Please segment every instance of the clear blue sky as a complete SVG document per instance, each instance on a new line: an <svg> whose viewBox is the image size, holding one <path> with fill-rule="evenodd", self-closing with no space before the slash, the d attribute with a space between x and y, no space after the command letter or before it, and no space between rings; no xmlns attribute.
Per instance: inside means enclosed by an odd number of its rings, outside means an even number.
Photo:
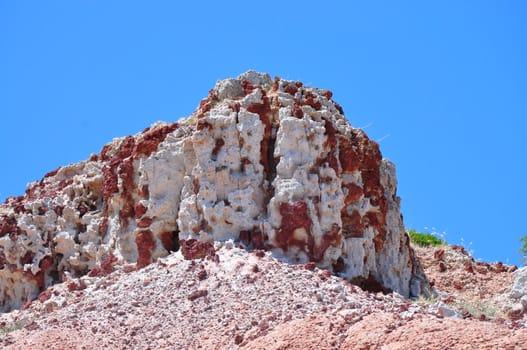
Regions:
<svg viewBox="0 0 527 350"><path fill-rule="evenodd" d="M519 237L527 234L527 1L277 1L251 2L207 1L0 1L0 200L24 193L25 185L59 166L86 159L114 137L135 134L157 120L173 121L190 114L218 79L236 76L250 68L332 90L353 126L365 128L372 139L379 140L384 155L396 163L405 224L408 228L445 232L449 243L470 243L476 257L489 261L499 260L519 264Z"/></svg>

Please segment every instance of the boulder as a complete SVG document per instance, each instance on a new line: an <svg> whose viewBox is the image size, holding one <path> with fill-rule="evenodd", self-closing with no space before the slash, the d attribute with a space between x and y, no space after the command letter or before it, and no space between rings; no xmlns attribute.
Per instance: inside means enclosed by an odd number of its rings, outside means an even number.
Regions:
<svg viewBox="0 0 527 350"><path fill-rule="evenodd" d="M61 167L45 175L43 179L28 185L25 195L8 198L0 208L0 310L9 311L34 298L47 287L70 277L111 273L115 264L136 264L140 268L183 247L190 258L211 256L210 246L198 244L232 240L250 249L267 250L289 263L312 263L372 290L395 291L407 297L415 297L428 291L428 282L414 254L404 230L396 188L395 166L388 160L383 158L377 143L369 139L363 131L352 127L330 91L307 87L300 83L250 71L236 78L219 81L191 116L174 123L156 123L139 134L115 139L85 161Z"/></svg>
<svg viewBox="0 0 527 350"><path fill-rule="evenodd" d="M514 271L514 282L509 293L509 294L512 299L522 299L522 297L527 296L527 266Z"/></svg>

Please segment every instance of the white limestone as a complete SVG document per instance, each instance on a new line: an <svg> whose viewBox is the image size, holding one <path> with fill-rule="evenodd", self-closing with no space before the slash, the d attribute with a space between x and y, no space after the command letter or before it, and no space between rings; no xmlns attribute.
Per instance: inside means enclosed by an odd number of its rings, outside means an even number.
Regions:
<svg viewBox="0 0 527 350"><path fill-rule="evenodd" d="M407 296L420 294L427 281L412 258L399 211L399 199L395 197L395 167L385 159L380 164L380 181L387 204L384 227L386 232L382 249L377 252L373 241L380 229L366 224L361 237L345 237L340 233L326 245L330 232L343 226L342 214L349 183L364 188L361 171L343 172L339 161L336 170L322 160L333 152L336 160L343 150L328 148L328 123L332 124L337 134L352 139L355 131L339 112L337 106L318 89L297 86L295 94L286 93L286 87L295 83L281 80L274 83L268 75L250 71L236 78L219 81L210 96L208 110L199 109L165 136L152 153L145 155L134 149L126 155L134 170L128 186L124 160L119 158L128 140L124 138L114 139L97 158L63 167L40 182L28 185L28 190L36 187L36 195L17 202L14 198L0 207L0 221L15 218L19 233L0 236L0 284L4 292L0 296L0 309L4 311L19 307L62 275L81 276L101 263L109 255L116 256L118 264L136 262L142 255L151 261L167 254L167 235L175 233L174 241L194 238L205 241L239 240L240 231L261 232L267 249L289 261L304 263L314 259L319 267L330 269L341 259L344 267L337 273L350 279L372 275L387 287ZM292 237L299 242L283 249L278 239L285 220L279 210L282 203L304 202L310 229L295 227ZM355 209L363 216L381 210L363 195L345 208L349 214ZM52 266L43 271L45 285L40 287L36 281L45 257L51 257ZM117 191L105 199L103 191L111 186L110 167L116 178ZM151 232L152 249L137 244L137 239L148 239ZM134 146L147 139L148 131L134 136ZM160 131L171 124L155 123L148 132ZM257 114L255 106L266 105L270 111L265 115ZM319 104L315 109L306 98L310 93ZM267 142L272 160L264 153L262 140ZM122 212L127 205L134 209L127 217ZM266 170L265 161L277 162ZM271 128L266 135L266 117ZM299 108L303 117L296 117Z"/></svg>

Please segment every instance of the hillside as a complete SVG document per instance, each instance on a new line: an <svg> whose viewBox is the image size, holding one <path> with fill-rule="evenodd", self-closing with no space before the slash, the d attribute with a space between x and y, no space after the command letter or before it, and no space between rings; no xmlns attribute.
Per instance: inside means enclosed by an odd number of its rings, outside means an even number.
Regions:
<svg viewBox="0 0 527 350"><path fill-rule="evenodd" d="M106 349L413 349L526 349L527 340L527 270L498 263L476 262L461 246L449 246L424 235L437 247L414 246L417 241L405 231L397 189L395 164L383 157L378 144L349 122L330 91L248 70L238 77L218 81L191 116L172 123L158 122L135 135L117 138L103 146L100 152L79 163L62 166L29 185L24 195L8 198L0 207L0 344L7 349L91 349L94 345Z"/></svg>
<svg viewBox="0 0 527 350"><path fill-rule="evenodd" d="M207 258L186 261L180 252L175 253L141 270L126 265L103 277L87 277L68 280L51 288L23 310L18 310L1 316L4 331L0 343L7 349L90 349L94 346L110 349L227 349L307 349L527 349L527 317L509 311L513 304L507 293L513 280L514 267L498 264L477 263L458 248L417 248L416 252L440 295L437 299L410 301L395 293L386 294L364 291L344 280L310 264L290 265L275 259L262 251L249 252L230 243L216 245L216 252ZM439 273L439 254L447 269Z"/></svg>

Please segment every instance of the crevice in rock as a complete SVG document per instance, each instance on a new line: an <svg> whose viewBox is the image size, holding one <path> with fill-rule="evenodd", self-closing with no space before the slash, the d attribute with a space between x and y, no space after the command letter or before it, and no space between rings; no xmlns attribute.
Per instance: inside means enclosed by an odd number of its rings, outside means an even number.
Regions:
<svg viewBox="0 0 527 350"><path fill-rule="evenodd" d="M394 291L386 287L381 283L371 274L366 278L361 276L353 278L349 281L353 284L356 285L362 289L373 293L377 293L381 292L384 294L388 294Z"/></svg>
<svg viewBox="0 0 527 350"><path fill-rule="evenodd" d="M270 136L269 137L267 143L268 144L267 151L267 163L269 164L268 169L266 173L266 178L270 185L272 183L276 177L277 173L276 170L276 166L279 160L275 159L274 154L275 149L276 137ZM275 130L272 130L271 135L272 135Z"/></svg>
<svg viewBox="0 0 527 350"><path fill-rule="evenodd" d="M175 230L176 231L169 232L165 232L161 233L160 238L161 242L163 246L169 253L176 252L178 251L180 247L179 242L179 231Z"/></svg>
<svg viewBox="0 0 527 350"><path fill-rule="evenodd" d="M267 239L260 229L256 228L251 229L253 230L246 230L240 231L239 236L239 240L244 244L246 248L251 249L258 250L262 250L266 248L265 243L264 243Z"/></svg>

